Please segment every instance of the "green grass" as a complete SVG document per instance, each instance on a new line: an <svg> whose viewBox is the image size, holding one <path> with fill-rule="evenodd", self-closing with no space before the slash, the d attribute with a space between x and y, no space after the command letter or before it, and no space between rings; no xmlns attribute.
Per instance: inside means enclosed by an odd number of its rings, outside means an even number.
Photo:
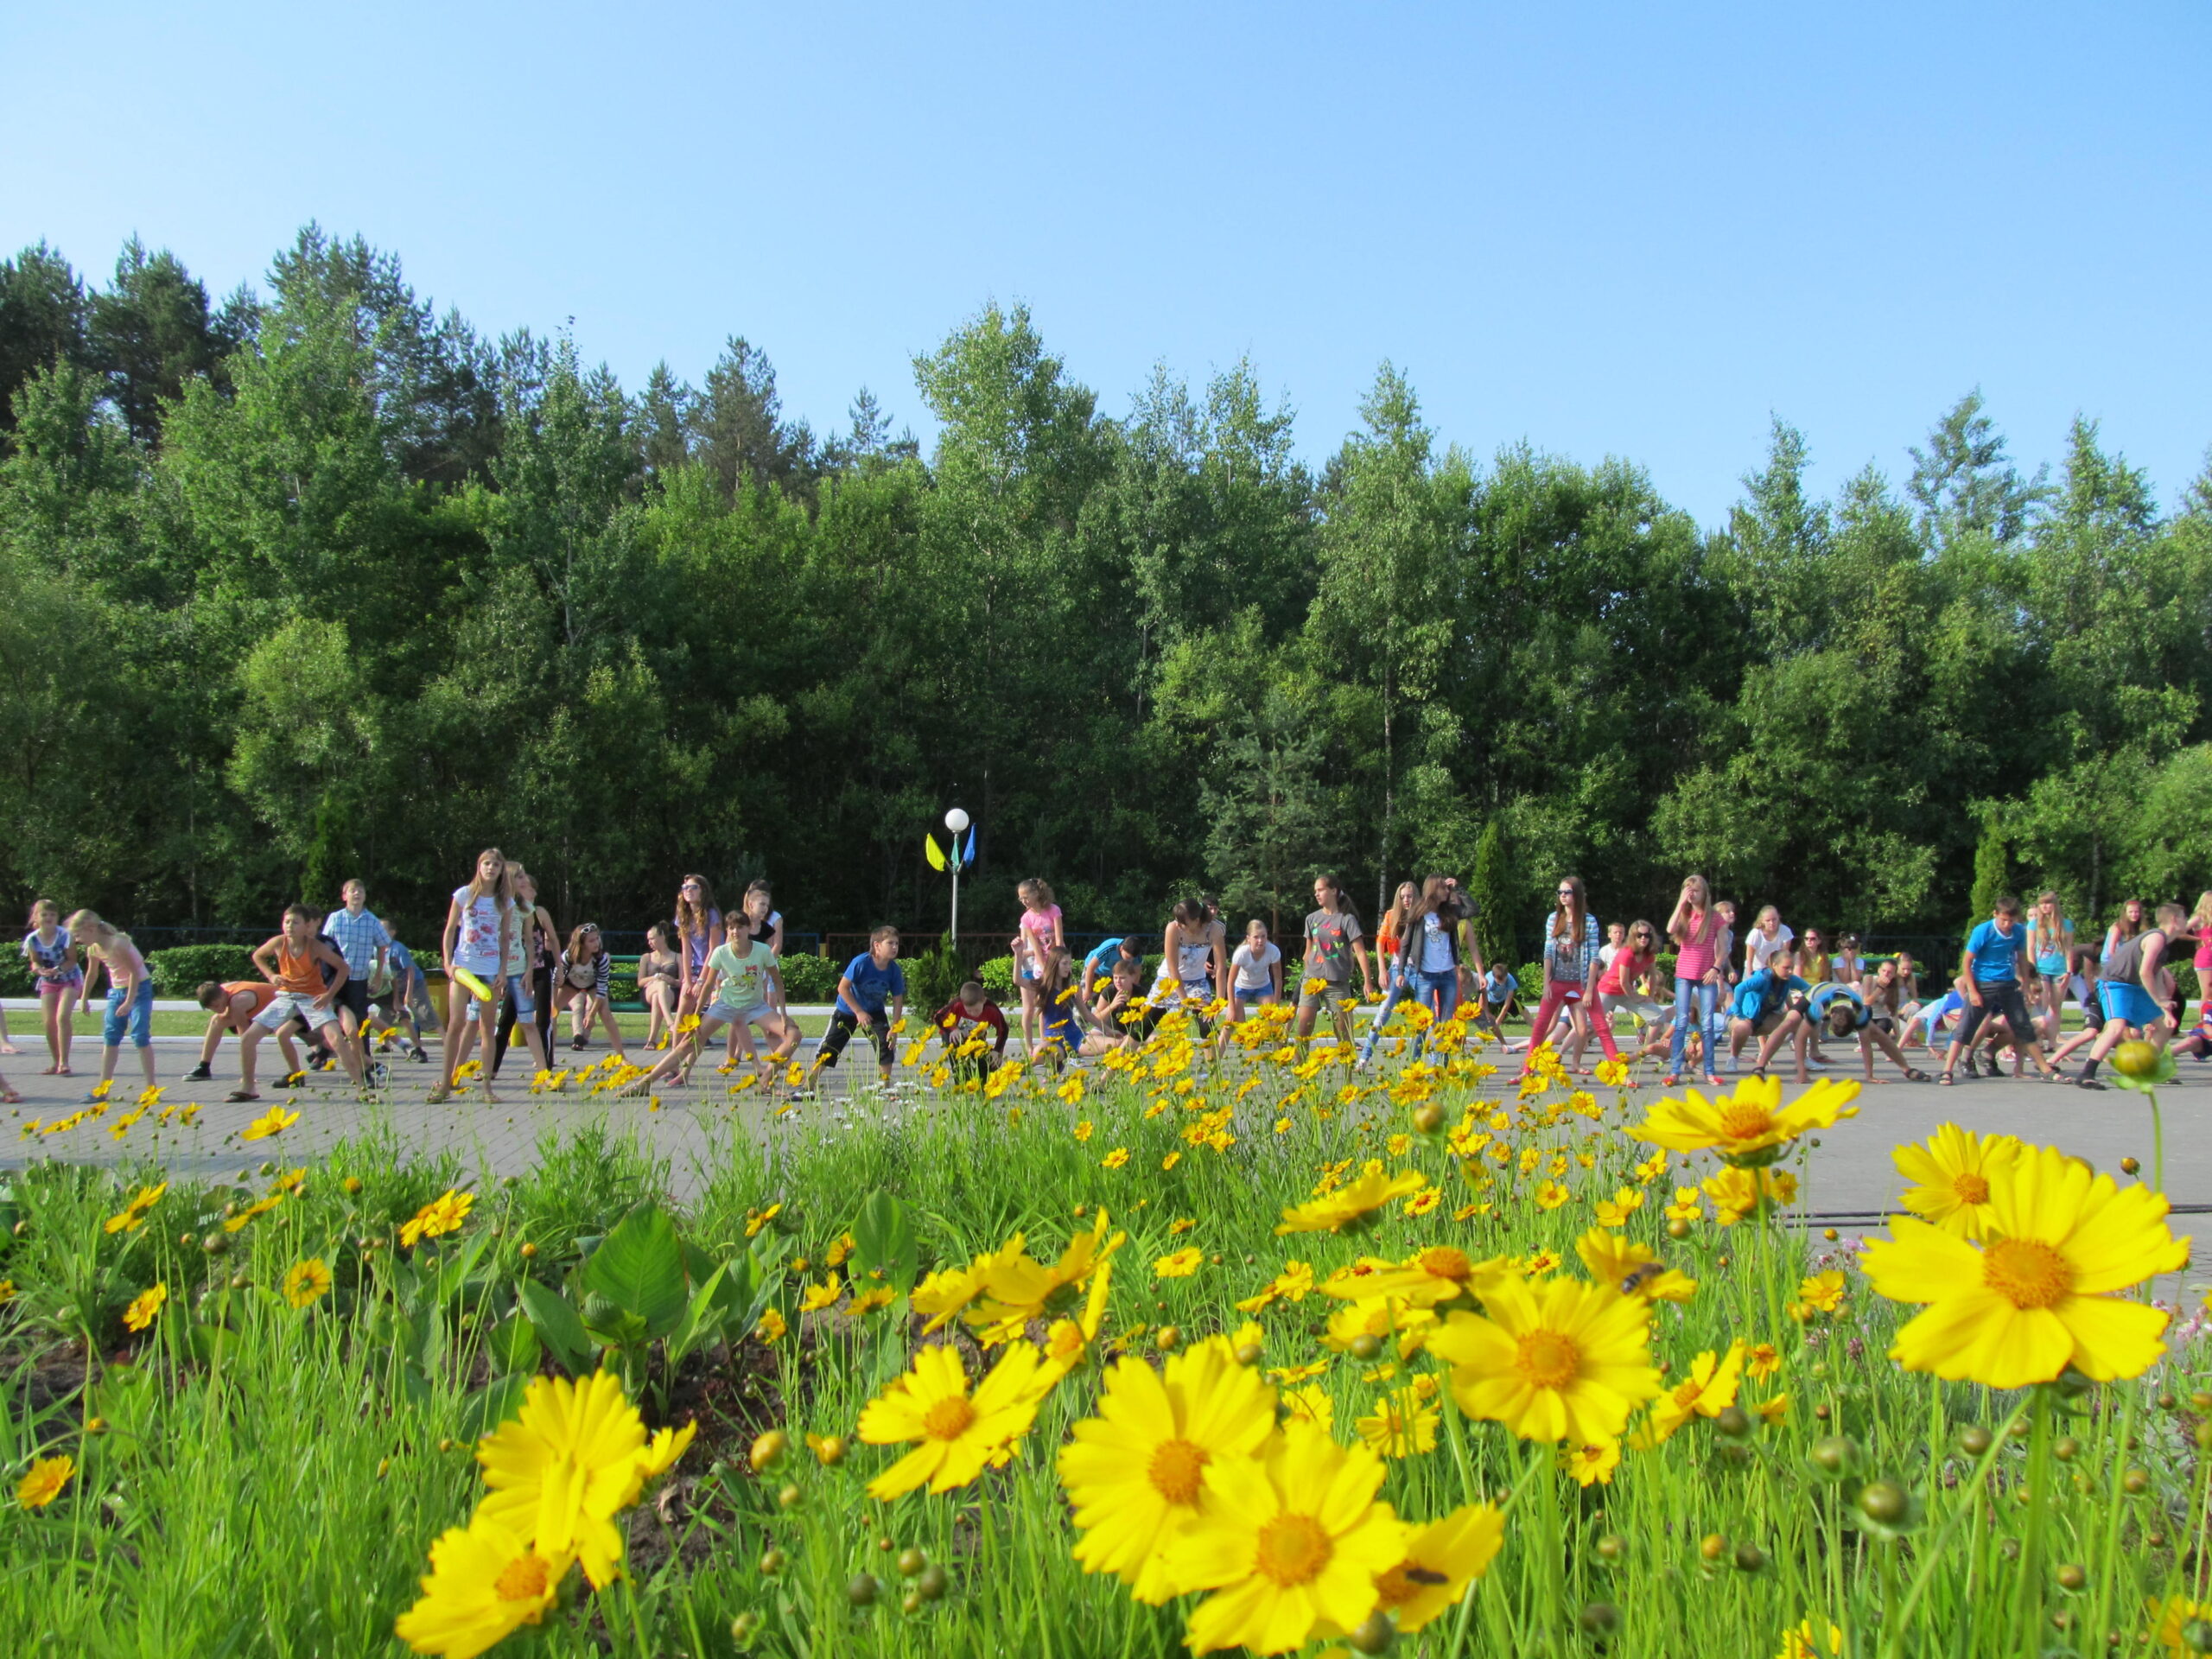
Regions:
<svg viewBox="0 0 2212 1659"><path fill-rule="evenodd" d="M1178 1654L1188 1602L1152 1610L1079 1569L1051 1453L1097 1395L1095 1363L1061 1385L1008 1466L960 1492L874 1504L861 1489L895 1454L860 1445L835 1469L804 1456L756 1476L742 1452L762 1428L850 1435L866 1401L906 1363L915 1336L893 1313L799 1315L796 1299L873 1193L894 1195L914 1230L919 1268L962 1264L1018 1232L1047 1261L1104 1205L1129 1240L1116 1258L1106 1336L1145 1356L1165 1325L1185 1344L1244 1324L1236 1307L1294 1256L1319 1272L1447 1241L1475 1255L1564 1255L1649 1150L1619 1133L1631 1115L1607 1095L1577 1112L1558 1091L1523 1109L1465 1079L1430 1085L1454 1122L1467 1108L1507 1161L1415 1134L1387 1089L1347 1102L1334 1067L1305 1087L1272 1066L1208 1074L1200 1058L1192 1094L1235 1109L1223 1151L1186 1139L1200 1114L1168 1079L1103 1078L1073 1107L1033 1084L993 1101L951 1093L899 1126L794 1112L759 1141L734 1136L716 1147L677 1218L696 1268L760 1250L784 1263L778 1297L794 1333L772 1348L743 1335L673 1373L649 1351L633 1357L649 1415L701 1421L700 1441L628 1522L634 1586L592 1599L544 1633L544 1653L713 1656L736 1652L733 1620L759 1620L754 1650L791 1655ZM501 1399L493 1354L505 1351L524 1278L554 1288L626 1212L668 1189L671 1173L611 1130L546 1144L531 1175L484 1192L461 1235L403 1253L393 1230L456 1179L455 1163L406 1161L388 1144L347 1145L307 1173L305 1191L229 1235L221 1220L289 1172L279 1163L243 1185L174 1184L138 1230L103 1230L142 1179L48 1163L10 1176L0 1202L11 1300L0 1316L9 1478L37 1447L69 1450L83 1467L50 1509L0 1504L0 1651L102 1656L384 1654L437 1533L465 1521L479 1488L467 1448ZM1656 1451L1628 1450L1612 1484L1584 1490L1554 1471L1550 1452L1444 1406L1436 1451L1391 1462L1384 1493L1402 1516L1426 1520L1478 1498L1506 1502L1505 1548L1460 1608L1400 1645L1404 1653L1769 1656L1802 1618L1845 1628L1848 1652L1974 1655L2133 1649L2145 1598L2202 1586L2205 1493L2197 1447L2208 1352L2196 1333L2153 1375L2060 1400L1909 1376L1884 1357L1898 1319L1830 1244L1776 1221L1667 1233L1658 1211L1686 1174L1678 1158L1624 1229L1701 1284L1688 1307L1660 1305L1652 1332L1671 1381L1736 1336L1776 1345L1782 1370L1745 1395L1789 1395L1785 1421L1730 1440L1700 1418ZM1306 1199L1324 1164L1371 1156L1427 1174L1445 1197L1426 1217L1393 1208L1365 1237L1274 1235L1282 1208ZM1340 1440L1385 1390L1382 1366L1322 1344L1332 1303L1315 1294L1264 1310L1265 1366L1317 1364ZM1927 1518L1896 1543L1853 1525L1853 1487L1824 1478L1810 1454L1831 1433L1855 1443L1853 1478L1889 1478L1915 1495ZM943 1602L905 1612L885 1539L946 1565L955 1586ZM1801 1324L1786 1314L1803 1273L1831 1264L1850 1274L1843 1312ZM287 1268L312 1255L333 1266L334 1294L302 1313L276 1294ZM158 1280L172 1299L146 1338L122 1328L124 1306ZM1960 1449L1961 1430L2034 1423L1980 1460ZM421 1287L438 1262L469 1266L427 1319ZM1561 1157L1574 1200L1546 1211L1530 1196ZM1188 1243L1204 1254L1192 1277L1155 1278L1154 1263ZM1789 1163L1817 1203L1821 1154L1802 1144ZM887 1581L873 1607L855 1608L846 1587L861 1572ZM791 1563L772 1579L757 1564L772 1544ZM1387 1387L1436 1367L1416 1353ZM1584 1618L1617 1630L1601 1648Z"/></svg>

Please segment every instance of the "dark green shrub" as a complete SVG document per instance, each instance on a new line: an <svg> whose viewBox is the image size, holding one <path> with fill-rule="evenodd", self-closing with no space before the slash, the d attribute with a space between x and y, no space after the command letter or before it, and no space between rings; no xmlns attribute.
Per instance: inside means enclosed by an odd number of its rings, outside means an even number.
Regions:
<svg viewBox="0 0 2212 1659"><path fill-rule="evenodd" d="M793 953L782 957L781 965L787 1000L793 1003L824 1003L833 1001L843 963L810 954Z"/></svg>
<svg viewBox="0 0 2212 1659"><path fill-rule="evenodd" d="M146 959L154 976L157 995L169 998L191 998L200 983L208 981L229 981L261 978L251 960L252 946L233 944L213 944L176 946L149 953Z"/></svg>

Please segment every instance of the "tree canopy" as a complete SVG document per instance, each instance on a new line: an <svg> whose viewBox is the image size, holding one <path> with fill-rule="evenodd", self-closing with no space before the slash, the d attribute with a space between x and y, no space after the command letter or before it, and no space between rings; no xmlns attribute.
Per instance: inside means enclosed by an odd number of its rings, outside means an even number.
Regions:
<svg viewBox="0 0 2212 1659"><path fill-rule="evenodd" d="M2161 512L2150 481L2077 421L2056 472L2023 476L1977 392L1936 418L1900 488L1870 469L1825 501L1808 494L1807 438L1781 420L1726 525L1702 530L1624 460L1586 465L1516 445L1481 461L1430 429L1408 375L1383 364L1351 434L1316 468L1294 454L1292 412L1242 363L1196 388L1160 370L1123 414L1104 412L1020 308L984 307L913 363L914 391L939 427L925 451L862 389L839 436L785 415L767 355L737 334L698 389L660 366L632 393L564 339L485 338L416 296L394 257L309 227L272 263L266 289L215 301L173 255L129 244L102 288L42 243L0 265L0 882L144 923L257 921L359 869L384 909L426 925L486 843L530 862L559 915L641 927L689 868L726 886L772 874L782 909L818 929L936 921L944 899L921 840L949 804L981 825L971 915L1007 910L1020 876L1047 875L1077 926L1148 927L1176 896L1205 887L1243 914L1297 913L1311 874L1337 868L1363 908L1409 874L1476 869L1499 906L1488 936L1527 938L1556 874L1579 870L1602 914L1662 913L1692 868L1726 894L1864 931L1952 927L1978 881L2056 884L2084 914L2212 884L2212 474Z"/></svg>

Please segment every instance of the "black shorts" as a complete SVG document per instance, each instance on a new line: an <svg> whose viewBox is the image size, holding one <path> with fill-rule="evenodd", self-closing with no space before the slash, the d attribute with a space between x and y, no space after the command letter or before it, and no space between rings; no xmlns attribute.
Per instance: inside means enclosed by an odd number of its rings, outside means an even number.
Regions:
<svg viewBox="0 0 2212 1659"><path fill-rule="evenodd" d="M358 1027L366 1022L371 1001L367 980L364 977L351 976L339 988L334 1001L335 1008L350 1011L353 1015Z"/></svg>

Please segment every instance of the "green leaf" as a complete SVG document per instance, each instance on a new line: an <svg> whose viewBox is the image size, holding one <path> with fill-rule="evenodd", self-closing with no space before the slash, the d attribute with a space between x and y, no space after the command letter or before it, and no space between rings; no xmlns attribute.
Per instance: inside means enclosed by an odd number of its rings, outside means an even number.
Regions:
<svg viewBox="0 0 2212 1659"><path fill-rule="evenodd" d="M917 1269L917 1245L911 1211L903 1202L887 1191L879 1189L864 1202L854 1229L858 1262L864 1273L880 1274L882 1280L902 1294L912 1290Z"/></svg>
<svg viewBox="0 0 2212 1659"><path fill-rule="evenodd" d="M524 1279L520 1285L519 1300L537 1333L566 1370L573 1375L588 1370L593 1344L575 1309L564 1297L533 1279Z"/></svg>
<svg viewBox="0 0 2212 1659"><path fill-rule="evenodd" d="M668 1340L667 1362L671 1374L694 1347L719 1333L725 1313L716 1300L728 1265L715 1268L693 1294L683 1317Z"/></svg>
<svg viewBox="0 0 2212 1659"><path fill-rule="evenodd" d="M683 1260L676 1231L666 1213L649 1203L632 1211L604 1240L582 1269L583 1287L604 1296L642 1322L649 1336L660 1336L673 1329L686 1306Z"/></svg>
<svg viewBox="0 0 2212 1659"><path fill-rule="evenodd" d="M493 1328L486 1340L486 1360L495 1374L532 1373L537 1367L543 1346L531 1322L518 1312Z"/></svg>

